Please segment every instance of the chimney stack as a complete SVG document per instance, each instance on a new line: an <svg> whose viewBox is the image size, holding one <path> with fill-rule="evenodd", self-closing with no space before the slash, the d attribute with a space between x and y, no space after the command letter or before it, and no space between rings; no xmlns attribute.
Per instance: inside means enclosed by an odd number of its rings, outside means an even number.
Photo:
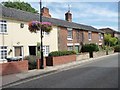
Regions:
<svg viewBox="0 0 120 90"><path fill-rule="evenodd" d="M65 12L65 20L69 22L72 22L72 14L70 13L70 9L66 14Z"/></svg>
<svg viewBox="0 0 120 90"><path fill-rule="evenodd" d="M46 7L44 7L40 10L42 10L42 16L45 17L51 18L51 15L49 13L49 9Z"/></svg>

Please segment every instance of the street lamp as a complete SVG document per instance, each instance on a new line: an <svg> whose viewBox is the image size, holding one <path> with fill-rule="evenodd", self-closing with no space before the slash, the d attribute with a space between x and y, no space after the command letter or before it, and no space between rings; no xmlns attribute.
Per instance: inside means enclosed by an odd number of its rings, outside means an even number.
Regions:
<svg viewBox="0 0 120 90"><path fill-rule="evenodd" d="M42 32L43 32L42 28L40 27L41 40L41 57L40 61L41 59L40 64L40 69L44 69L43 54L43 41L42 43L43 36ZM41 11L42 5L42 1L40 0L40 21L42 24L42 9Z"/></svg>

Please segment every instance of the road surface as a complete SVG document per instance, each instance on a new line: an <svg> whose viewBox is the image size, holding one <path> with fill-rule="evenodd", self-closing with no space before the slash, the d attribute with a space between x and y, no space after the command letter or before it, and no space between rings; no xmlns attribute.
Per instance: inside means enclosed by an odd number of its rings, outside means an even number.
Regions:
<svg viewBox="0 0 120 90"><path fill-rule="evenodd" d="M33 80L28 81L21 83L17 83L19 84L9 87L12 88L118 88L118 55L112 55L107 57L98 59L95 61L91 63L87 63L83 65L78 66L78 67L63 71L49 75L37 78L33 78Z"/></svg>

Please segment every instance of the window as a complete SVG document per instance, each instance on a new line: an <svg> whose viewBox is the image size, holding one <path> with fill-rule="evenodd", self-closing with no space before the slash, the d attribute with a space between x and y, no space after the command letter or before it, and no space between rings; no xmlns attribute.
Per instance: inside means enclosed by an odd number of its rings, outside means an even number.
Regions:
<svg viewBox="0 0 120 90"><path fill-rule="evenodd" d="M68 46L68 51L72 51L73 50L73 46Z"/></svg>
<svg viewBox="0 0 120 90"><path fill-rule="evenodd" d="M73 35L72 28L67 28L68 32L67 39L70 40L72 39Z"/></svg>
<svg viewBox="0 0 120 90"><path fill-rule="evenodd" d="M90 32L88 32L88 39L91 40L92 38L92 33Z"/></svg>
<svg viewBox="0 0 120 90"><path fill-rule="evenodd" d="M6 33L7 31L7 22L4 20L0 20L0 32L2 33Z"/></svg>
<svg viewBox="0 0 120 90"><path fill-rule="evenodd" d="M82 41L84 41L84 33L82 31Z"/></svg>
<svg viewBox="0 0 120 90"><path fill-rule="evenodd" d="M103 38L103 34L99 33L99 40L102 40Z"/></svg>
<svg viewBox="0 0 120 90"><path fill-rule="evenodd" d="M16 46L18 47L14 47L15 51L15 56L22 56L22 47L20 46Z"/></svg>
<svg viewBox="0 0 120 90"><path fill-rule="evenodd" d="M0 60L4 60L7 56L7 46L0 46Z"/></svg>
<svg viewBox="0 0 120 90"><path fill-rule="evenodd" d="M49 46L47 45L48 46L43 46L43 50L44 56L48 56L49 52Z"/></svg>

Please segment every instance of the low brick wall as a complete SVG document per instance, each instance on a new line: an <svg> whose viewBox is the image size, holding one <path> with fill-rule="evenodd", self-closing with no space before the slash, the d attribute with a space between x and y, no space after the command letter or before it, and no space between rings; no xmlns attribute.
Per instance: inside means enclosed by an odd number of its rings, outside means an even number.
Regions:
<svg viewBox="0 0 120 90"><path fill-rule="evenodd" d="M106 51L105 50L103 51L93 52L93 57L97 57L104 56L106 55ZM114 52L113 49L112 51L108 51L108 55L111 54L115 53Z"/></svg>
<svg viewBox="0 0 120 90"><path fill-rule="evenodd" d="M23 72L28 71L28 61L26 60L22 60L24 61L14 61L5 63L1 63L0 66L0 72L1 70L0 75L5 75L12 74L19 73Z"/></svg>
<svg viewBox="0 0 120 90"><path fill-rule="evenodd" d="M63 56L53 57L46 57L46 65L49 66L53 66L67 63L71 62L76 61L76 55L65 55L67 56Z"/></svg>
<svg viewBox="0 0 120 90"><path fill-rule="evenodd" d="M40 69L40 63L41 65L40 59L37 59L37 69ZM46 68L46 58L44 58L44 68Z"/></svg>
<svg viewBox="0 0 120 90"><path fill-rule="evenodd" d="M79 53L81 54L77 55L76 60L82 60L90 58L89 57L89 53Z"/></svg>
<svg viewBox="0 0 120 90"><path fill-rule="evenodd" d="M81 54L77 55L76 60L82 60L89 59L89 53L79 53ZM93 58L97 57L104 56L106 55L106 51L99 51L97 52L93 52ZM108 55L113 54L114 53L113 49L112 51L108 51Z"/></svg>

